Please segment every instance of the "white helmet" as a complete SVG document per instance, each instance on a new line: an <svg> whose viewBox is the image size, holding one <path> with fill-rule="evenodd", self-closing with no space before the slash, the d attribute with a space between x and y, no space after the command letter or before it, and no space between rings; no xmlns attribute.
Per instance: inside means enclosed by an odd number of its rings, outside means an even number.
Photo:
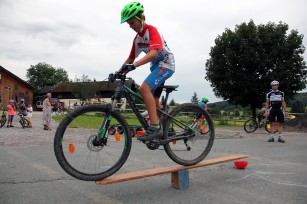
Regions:
<svg viewBox="0 0 307 204"><path fill-rule="evenodd" d="M271 82L271 86L275 85L279 85L279 82L275 80Z"/></svg>

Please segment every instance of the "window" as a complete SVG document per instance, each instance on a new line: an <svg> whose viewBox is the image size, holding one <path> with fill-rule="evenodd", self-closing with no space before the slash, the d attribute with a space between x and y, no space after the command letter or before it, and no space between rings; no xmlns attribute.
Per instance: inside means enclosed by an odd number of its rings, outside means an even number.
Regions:
<svg viewBox="0 0 307 204"><path fill-rule="evenodd" d="M18 83L16 81L14 85L15 90L18 90Z"/></svg>

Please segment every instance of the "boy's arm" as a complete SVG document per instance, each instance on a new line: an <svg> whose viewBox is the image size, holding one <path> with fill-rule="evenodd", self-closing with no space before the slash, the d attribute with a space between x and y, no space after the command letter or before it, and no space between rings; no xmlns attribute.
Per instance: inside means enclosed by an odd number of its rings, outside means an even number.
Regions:
<svg viewBox="0 0 307 204"><path fill-rule="evenodd" d="M133 63L134 66L137 67L141 66L148 63L149 62L153 61L157 56L158 54L158 50L153 49L155 50L150 50L145 56L136 62Z"/></svg>
<svg viewBox="0 0 307 204"><path fill-rule="evenodd" d="M129 56L125 61L124 64L132 64L133 63L135 59L131 59Z"/></svg>

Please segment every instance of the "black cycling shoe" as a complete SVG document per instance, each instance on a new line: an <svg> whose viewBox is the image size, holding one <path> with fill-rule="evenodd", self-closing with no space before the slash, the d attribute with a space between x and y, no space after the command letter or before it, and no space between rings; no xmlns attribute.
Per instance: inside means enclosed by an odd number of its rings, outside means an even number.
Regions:
<svg viewBox="0 0 307 204"><path fill-rule="evenodd" d="M150 141L155 139L159 137L159 133L161 129L162 128L157 129L159 128L155 128L150 126L146 131L144 134L137 138L138 140L143 141Z"/></svg>
<svg viewBox="0 0 307 204"><path fill-rule="evenodd" d="M272 137L267 141L270 142L274 142L274 138Z"/></svg>
<svg viewBox="0 0 307 204"><path fill-rule="evenodd" d="M278 142L282 143L286 143L284 142L286 141L280 138L278 138Z"/></svg>

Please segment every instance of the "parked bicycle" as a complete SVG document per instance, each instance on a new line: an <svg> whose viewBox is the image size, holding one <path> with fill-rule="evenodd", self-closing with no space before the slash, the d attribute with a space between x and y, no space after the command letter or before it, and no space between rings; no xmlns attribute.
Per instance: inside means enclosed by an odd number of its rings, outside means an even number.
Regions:
<svg viewBox="0 0 307 204"><path fill-rule="evenodd" d="M4 108L2 108L2 114L0 118L0 128L4 126L7 121L7 116L5 111L7 110Z"/></svg>
<svg viewBox="0 0 307 204"><path fill-rule="evenodd" d="M64 113L63 109L61 108L63 107L57 107L53 109L55 110L54 111L56 115L63 115Z"/></svg>
<svg viewBox="0 0 307 204"><path fill-rule="evenodd" d="M257 122L257 120L253 118L252 118L248 120L244 123L244 129L247 133L251 133L255 131L259 128L259 129L263 127L264 126L266 131L270 133L270 122L269 122L267 117L263 118L260 122ZM274 132L276 132L279 130L275 129Z"/></svg>
<svg viewBox="0 0 307 204"><path fill-rule="evenodd" d="M142 98L136 91L125 86L126 75L120 72L109 75L109 82L117 81L118 85L113 96L111 104L103 105L89 105L78 108L67 115L60 123L56 131L54 141L54 150L56 158L61 167L69 174L78 179L90 181L94 181L101 180L117 172L127 160L131 149L132 139L129 133L128 123L122 114L117 109L117 104L123 96L125 97L141 126L146 130L149 126L145 119L136 105L136 100L142 101ZM162 103L164 109L158 109L160 123L163 128L163 134L157 139L147 142L142 142L151 150L155 150L162 146L169 157L175 162L182 165L193 165L201 161L207 156L211 149L213 144L215 133L213 122L207 111L195 104L189 103L179 105L169 113L167 109L167 101L170 93L178 88L178 86L163 86L166 95ZM204 116L207 126L208 133L204 134L200 134L200 127L190 123L190 121L195 121L198 115ZM117 125L121 126L123 131L121 133L109 134L109 128L113 125Z"/></svg>

